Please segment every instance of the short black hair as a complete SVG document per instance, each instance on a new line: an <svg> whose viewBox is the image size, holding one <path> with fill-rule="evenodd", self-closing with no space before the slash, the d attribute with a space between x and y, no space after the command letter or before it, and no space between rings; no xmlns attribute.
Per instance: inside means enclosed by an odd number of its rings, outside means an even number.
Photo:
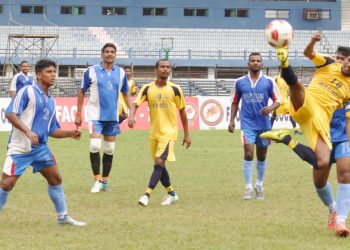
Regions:
<svg viewBox="0 0 350 250"><path fill-rule="evenodd" d="M21 60L20 66L21 66L25 63L29 64L29 62L25 60L23 60L22 62Z"/></svg>
<svg viewBox="0 0 350 250"><path fill-rule="evenodd" d="M350 56L350 47L342 46L338 46L336 52L336 54L340 54L347 57Z"/></svg>
<svg viewBox="0 0 350 250"><path fill-rule="evenodd" d="M258 52L253 52L251 53L250 54L248 60L249 62L251 58L253 56L260 56L262 58L261 54Z"/></svg>
<svg viewBox="0 0 350 250"><path fill-rule="evenodd" d="M166 61L164 62L169 62L170 64L170 61L166 59L161 59L157 61L155 66L157 69L160 63L161 62Z"/></svg>
<svg viewBox="0 0 350 250"><path fill-rule="evenodd" d="M102 48L101 53L104 53L104 50L109 47L114 48L114 49L116 53L117 49L115 45L116 44L110 43L106 43Z"/></svg>
<svg viewBox="0 0 350 250"><path fill-rule="evenodd" d="M56 68L57 68L57 66L55 62L51 60L47 59L42 59L38 61L35 66L35 73L43 72L42 71L43 69L48 67L52 66Z"/></svg>
<svg viewBox="0 0 350 250"><path fill-rule="evenodd" d="M124 70L128 69L132 70L131 66L126 66L125 65Z"/></svg>

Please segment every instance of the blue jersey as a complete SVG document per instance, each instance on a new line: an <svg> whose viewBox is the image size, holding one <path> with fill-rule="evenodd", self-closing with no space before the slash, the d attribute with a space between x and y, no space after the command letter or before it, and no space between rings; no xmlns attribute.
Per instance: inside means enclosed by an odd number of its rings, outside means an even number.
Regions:
<svg viewBox="0 0 350 250"><path fill-rule="evenodd" d="M268 106L268 102L271 97L273 102L280 102L280 95L276 84L273 78L266 76L261 73L258 79L255 83L251 80L249 72L248 75L242 77L237 80L233 92L233 103L238 104L240 100L242 101L240 115L241 129L262 130L267 130L271 129L271 125L269 117L265 115L261 115L261 109Z"/></svg>
<svg viewBox="0 0 350 250"><path fill-rule="evenodd" d="M13 91L17 93L20 89L26 86L34 84L33 83L33 76L30 74L26 75L22 72L18 73L13 77L13 78L10 85L10 91Z"/></svg>
<svg viewBox="0 0 350 250"><path fill-rule="evenodd" d="M82 81L81 88L85 93L90 88L90 94L88 103L87 108L87 116L90 121L94 120L101 121L118 121L118 116L119 104L118 100L120 92L125 93L129 91L128 83L126 75L123 69L117 66L113 65L113 66L110 72L103 68L102 63L89 67L84 74L84 77Z"/></svg>
<svg viewBox="0 0 350 250"><path fill-rule="evenodd" d="M56 118L55 105L55 101L51 95L46 96L37 84L35 84L21 89L17 94L15 98L13 98L6 110L6 114L13 113L17 114L22 123L38 135L40 145L41 144L46 144L48 140L48 136L54 132L55 130L60 128L59 124ZM13 126L8 145L8 155L28 153L32 151L32 149L38 147L32 145L30 141L23 132Z"/></svg>
<svg viewBox="0 0 350 250"><path fill-rule="evenodd" d="M339 109L334 112L333 115L330 126L331 140L332 143L337 143L341 142L348 141L347 135L346 132L346 114L350 114L350 103L348 103L341 109Z"/></svg>

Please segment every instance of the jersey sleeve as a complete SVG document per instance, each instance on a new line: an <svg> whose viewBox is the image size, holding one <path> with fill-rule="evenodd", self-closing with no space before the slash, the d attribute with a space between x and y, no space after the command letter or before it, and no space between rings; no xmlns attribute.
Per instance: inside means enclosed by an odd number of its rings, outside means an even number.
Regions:
<svg viewBox="0 0 350 250"><path fill-rule="evenodd" d="M10 85L10 91L12 91L16 92L17 90L17 82L18 74L16 74L12 79Z"/></svg>
<svg viewBox="0 0 350 250"><path fill-rule="evenodd" d="M240 88L239 87L239 83L240 82L236 81L233 88L231 95L232 99L232 103L234 104L238 104L241 98L242 93Z"/></svg>
<svg viewBox="0 0 350 250"><path fill-rule="evenodd" d="M316 67L320 68L326 66L335 62L335 59L327 55L322 54L318 52L316 52L315 56L312 60Z"/></svg>
<svg viewBox="0 0 350 250"><path fill-rule="evenodd" d="M56 115L56 111L54 111L52 116L51 119L48 130L50 136L54 131L61 128L60 127L60 126L57 119Z"/></svg>
<svg viewBox="0 0 350 250"><path fill-rule="evenodd" d="M89 67L85 72L83 77L81 85L81 90L82 88L85 93L89 88L92 82L92 78L91 76L93 68L91 67Z"/></svg>
<svg viewBox="0 0 350 250"><path fill-rule="evenodd" d="M124 92L124 94L129 92L128 80L126 75L124 72L124 75L122 79L121 80L122 85L120 90L123 94Z"/></svg>
<svg viewBox="0 0 350 250"><path fill-rule="evenodd" d="M147 101L147 93L149 88L149 84L148 86L147 84L143 86L138 94L136 99L135 99L133 103L134 103L138 106L139 106L146 101Z"/></svg>
<svg viewBox="0 0 350 250"><path fill-rule="evenodd" d="M172 86L172 87L174 91L175 96L174 97L175 103L178 110L184 109L186 107L186 103L184 95L182 89L178 86Z"/></svg>
<svg viewBox="0 0 350 250"><path fill-rule="evenodd" d="M29 101L28 88L22 88L15 97L15 98L12 99L9 105L6 110L6 114L14 113L18 115L19 115L27 108Z"/></svg>
<svg viewBox="0 0 350 250"><path fill-rule="evenodd" d="M272 77L271 79L271 87L269 93L269 97L271 98L273 102L276 102L281 103L281 97L279 89L277 86L277 85L274 79Z"/></svg>

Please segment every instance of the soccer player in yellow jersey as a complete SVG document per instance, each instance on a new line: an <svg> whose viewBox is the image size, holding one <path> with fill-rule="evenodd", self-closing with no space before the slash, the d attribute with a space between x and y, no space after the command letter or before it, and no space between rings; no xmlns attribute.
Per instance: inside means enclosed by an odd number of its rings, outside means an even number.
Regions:
<svg viewBox="0 0 350 250"><path fill-rule="evenodd" d="M137 94L138 89L135 82L132 78L132 70L130 66L126 66L125 68L124 66L124 70L128 80L129 92L130 96L133 96ZM119 124L121 124L128 116L128 108L123 97L122 93L120 93L119 96L119 108L118 112L119 118Z"/></svg>
<svg viewBox="0 0 350 250"><path fill-rule="evenodd" d="M130 115L128 124L130 128L133 128L135 121L135 115L137 108L147 100L150 112L150 121L151 125L150 132L150 144L151 154L154 160L154 169L150 179L148 187L145 193L139 200L139 204L146 207L148 203L151 194L159 180L169 193L160 205L170 205L178 200L178 196L175 192L170 180L168 172L165 165L166 161L175 161L174 147L174 143L177 139L178 133L177 110L179 110L181 120L184 132L183 145L186 144L186 148L190 148L191 140L189 135L187 115L185 109L186 105L182 89L177 85L169 81L168 78L171 72L171 65L168 60L162 59L156 63L156 73L157 77L155 81L144 85L140 91L136 99L131 107Z"/></svg>
<svg viewBox="0 0 350 250"><path fill-rule="evenodd" d="M309 87L305 90L303 85L297 78L288 62L287 55L287 49L279 48L277 54L282 66L282 76L290 87L291 104L290 113L300 125L303 130L311 149L295 141L286 130L272 132L260 135L264 138L269 138L284 143L293 149L302 159L312 163L314 184L318 195L323 202L329 209L329 218L328 229L335 229L337 235L349 235L349 231L345 227L341 228L338 227L338 218L334 224L336 205L333 198L332 189L328 181L330 161L330 155L332 147L330 140L330 123L334 111L342 107L347 102L345 111L349 109L350 85L350 48L341 51L342 58L335 59L318 53L314 50L314 46L321 38L321 33L319 32L312 37L311 41L306 47L304 51L305 56L311 59L318 68L311 82ZM349 140L350 125L349 120L350 116L350 112L346 112L346 128ZM339 182L349 182L342 177L343 173L338 173Z"/></svg>
<svg viewBox="0 0 350 250"><path fill-rule="evenodd" d="M273 125L277 117L277 115L284 115L289 114L289 88L287 84L280 74L279 74L275 77L275 81L280 93L281 99L280 105L273 113L270 121L271 123L271 127L273 127ZM296 128L296 123L290 115L290 121L292 124L294 131L295 134L303 134Z"/></svg>

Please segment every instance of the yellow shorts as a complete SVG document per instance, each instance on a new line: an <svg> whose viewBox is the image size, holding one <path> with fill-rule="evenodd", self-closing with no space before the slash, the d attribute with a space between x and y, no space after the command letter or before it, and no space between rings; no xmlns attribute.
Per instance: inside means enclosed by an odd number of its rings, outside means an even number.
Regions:
<svg viewBox="0 0 350 250"><path fill-rule="evenodd" d="M119 107L118 114L121 115L128 114L128 109L126 104L123 100L123 102L119 102Z"/></svg>
<svg viewBox="0 0 350 250"><path fill-rule="evenodd" d="M298 109L298 111L295 111L293 106L294 105L290 104L290 113L293 118L300 126L312 150L315 151L318 135L320 135L326 143L330 150L332 146L330 139L330 125L332 114L328 114L322 106L310 95L309 95L307 90L305 90L305 97L303 106Z"/></svg>
<svg viewBox="0 0 350 250"><path fill-rule="evenodd" d="M289 114L289 102L287 102L285 103L280 105L276 110L276 114L279 115Z"/></svg>
<svg viewBox="0 0 350 250"><path fill-rule="evenodd" d="M176 161L174 151L174 141L162 141L151 139L150 138L150 143L151 155L153 159L158 158L169 161Z"/></svg>

